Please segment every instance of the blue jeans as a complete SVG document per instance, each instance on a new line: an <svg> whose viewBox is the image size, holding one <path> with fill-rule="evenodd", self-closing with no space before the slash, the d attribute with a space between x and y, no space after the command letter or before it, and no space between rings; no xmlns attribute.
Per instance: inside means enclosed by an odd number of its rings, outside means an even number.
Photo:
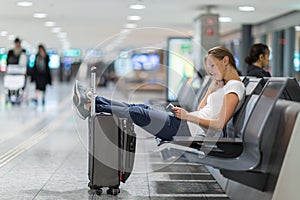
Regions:
<svg viewBox="0 0 300 200"><path fill-rule="evenodd" d="M173 116L171 116L166 112L161 111L152 109L150 106L143 104L129 104L115 101L107 99L103 97L97 96L95 102L96 112L102 112L111 113L116 116L122 118L126 118L131 119L134 123L153 135L164 140L172 140L173 136L177 135L186 136L191 136L186 120L181 120Z"/></svg>

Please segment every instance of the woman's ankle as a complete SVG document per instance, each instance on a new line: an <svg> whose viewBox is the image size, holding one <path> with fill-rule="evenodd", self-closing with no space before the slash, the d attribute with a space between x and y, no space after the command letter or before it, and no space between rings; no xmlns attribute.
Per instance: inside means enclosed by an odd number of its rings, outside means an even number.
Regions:
<svg viewBox="0 0 300 200"><path fill-rule="evenodd" d="M89 102L88 104L84 104L84 108L89 111L90 111L91 104Z"/></svg>

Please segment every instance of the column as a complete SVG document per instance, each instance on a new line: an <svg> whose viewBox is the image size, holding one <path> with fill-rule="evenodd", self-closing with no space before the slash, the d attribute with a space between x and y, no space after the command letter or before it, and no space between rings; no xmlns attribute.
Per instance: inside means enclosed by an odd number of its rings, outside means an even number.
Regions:
<svg viewBox="0 0 300 200"><path fill-rule="evenodd" d="M240 67L239 67L243 75L245 75L247 72L247 65L244 61L245 57L248 55L249 51L250 48L253 43L253 38L251 33L252 27L252 25L242 25L242 31L241 48L241 56L239 60L240 60Z"/></svg>
<svg viewBox="0 0 300 200"><path fill-rule="evenodd" d="M268 43L267 42L267 36L268 35L264 34L260 36L260 42L264 44Z"/></svg>
<svg viewBox="0 0 300 200"><path fill-rule="evenodd" d="M283 54L284 32L282 31L274 31L272 34L272 57L271 66L272 76L276 76L278 77L283 76Z"/></svg>
<svg viewBox="0 0 300 200"><path fill-rule="evenodd" d="M283 76L293 76L294 74L294 66L293 59L294 61L295 43L295 29L294 27L290 27L290 28L284 30L285 42L284 47L284 51L283 70Z"/></svg>
<svg viewBox="0 0 300 200"><path fill-rule="evenodd" d="M194 58L195 56L195 62L196 66L202 66L203 56L206 55L207 51L212 47L220 45L219 42L219 20L218 22L219 15L215 14L213 14L207 13L209 14L205 14L201 15L194 20L195 35L194 38L194 48L193 49L195 53ZM202 68L204 67L199 67Z"/></svg>

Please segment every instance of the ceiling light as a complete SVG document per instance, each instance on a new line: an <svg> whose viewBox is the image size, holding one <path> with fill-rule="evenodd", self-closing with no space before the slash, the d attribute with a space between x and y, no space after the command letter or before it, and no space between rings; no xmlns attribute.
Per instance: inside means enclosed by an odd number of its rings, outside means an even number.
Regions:
<svg viewBox="0 0 300 200"><path fill-rule="evenodd" d="M52 21L48 21L43 24L47 27L52 27L56 25L56 22Z"/></svg>
<svg viewBox="0 0 300 200"><path fill-rule="evenodd" d="M133 16L128 16L127 19L132 21L136 21L141 20L141 17L136 15L131 15Z"/></svg>
<svg viewBox="0 0 300 200"><path fill-rule="evenodd" d="M55 33L59 33L61 30L61 28L59 27L54 27L53 29L52 27L52 32Z"/></svg>
<svg viewBox="0 0 300 200"><path fill-rule="evenodd" d="M15 40L16 36L15 38L15 35L9 35L8 38L8 40L12 40L11 41Z"/></svg>
<svg viewBox="0 0 300 200"><path fill-rule="evenodd" d="M219 22L224 22L224 23L228 22L232 22L232 18L228 17L220 17L218 18Z"/></svg>
<svg viewBox="0 0 300 200"><path fill-rule="evenodd" d="M65 32L61 32L57 34L57 37L60 38L66 38L67 37L67 33Z"/></svg>
<svg viewBox="0 0 300 200"><path fill-rule="evenodd" d="M19 1L21 2L17 2L17 6L25 7L29 7L33 5L33 3L31 2L23 1Z"/></svg>
<svg viewBox="0 0 300 200"><path fill-rule="evenodd" d="M251 6L240 6L238 7L239 11L248 12L255 11L255 7Z"/></svg>
<svg viewBox="0 0 300 200"><path fill-rule="evenodd" d="M129 23L125 25L125 28L130 29L136 28L137 26L137 25L133 23Z"/></svg>
<svg viewBox="0 0 300 200"><path fill-rule="evenodd" d="M8 35L8 31L0 31L0 36L4 37Z"/></svg>
<svg viewBox="0 0 300 200"><path fill-rule="evenodd" d="M130 9L141 10L141 9L145 9L147 7L145 5L139 4L133 4L129 6Z"/></svg>
<svg viewBox="0 0 300 200"><path fill-rule="evenodd" d="M40 18L38 19L45 18L47 17L47 14L45 13L34 13L33 16L35 18Z"/></svg>

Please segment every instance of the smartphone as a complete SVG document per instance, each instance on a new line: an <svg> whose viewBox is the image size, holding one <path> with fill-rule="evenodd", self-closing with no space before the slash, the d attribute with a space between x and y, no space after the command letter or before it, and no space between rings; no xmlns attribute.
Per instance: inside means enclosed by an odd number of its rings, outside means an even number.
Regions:
<svg viewBox="0 0 300 200"><path fill-rule="evenodd" d="M172 110L172 108L176 107L172 104L170 102L166 107L166 109L174 114L174 110Z"/></svg>

